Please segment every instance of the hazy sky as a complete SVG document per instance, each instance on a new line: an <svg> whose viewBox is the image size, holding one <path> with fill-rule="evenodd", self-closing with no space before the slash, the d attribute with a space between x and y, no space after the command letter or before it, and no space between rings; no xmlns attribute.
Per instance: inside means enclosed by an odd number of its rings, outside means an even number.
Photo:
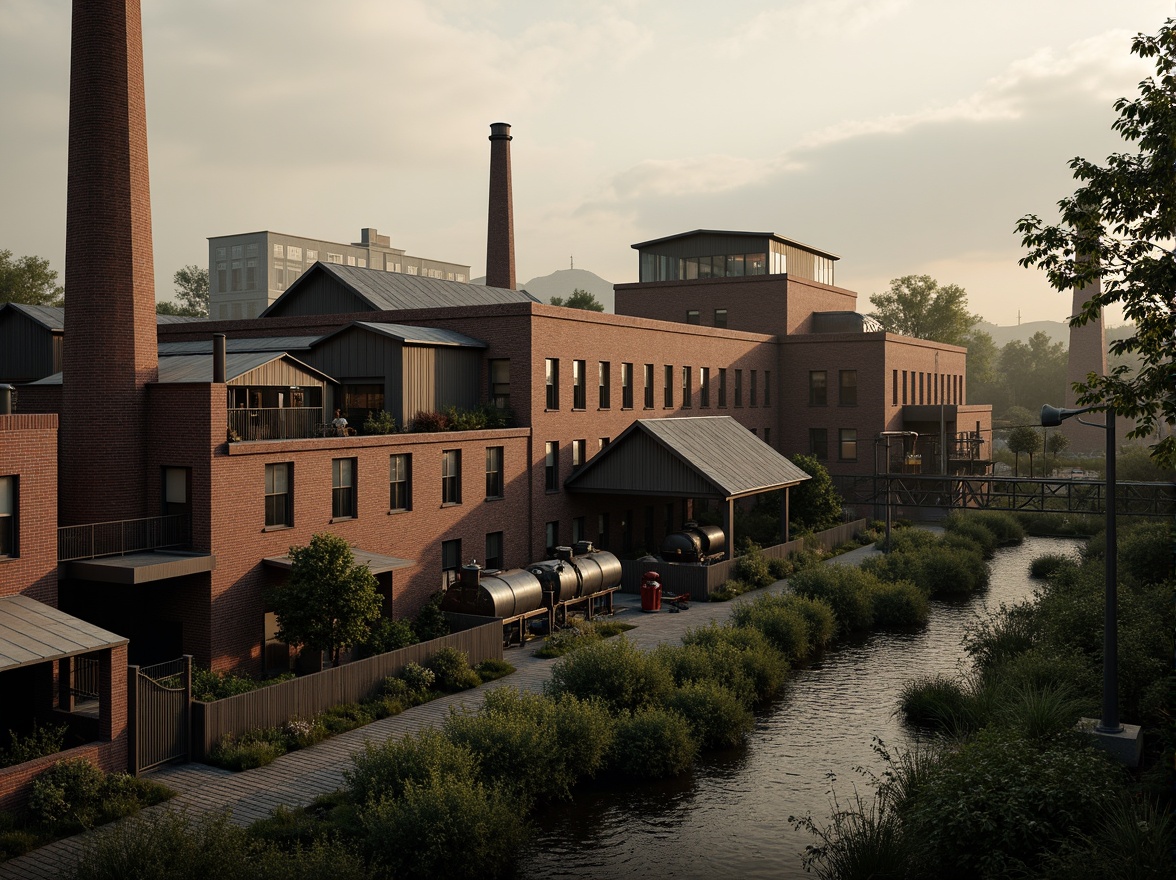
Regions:
<svg viewBox="0 0 1176 880"><path fill-rule="evenodd" d="M484 273L489 122L511 122L518 277L524 279L576 264L616 282L636 280L637 259L630 243L700 227L770 231L838 253L837 284L859 291L861 308L895 276L922 272L967 288L973 310L998 324L1066 317L1070 299L1049 290L1040 272L1021 269L1014 223L1025 212L1051 217L1057 200L1075 189L1066 162L1076 154L1099 161L1122 145L1111 129L1114 99L1132 95L1148 68L1128 53L1132 34L1154 32L1173 11L1172 0L990 0L984 4L922 0L725 0L631 0L607 4L558 0L332 0L143 0L156 278L160 298L171 297L171 273L185 263L207 264L207 236L266 229L348 242L372 225L413 254L469 263L475 276ZM63 273L70 25L70 5L62 0L4 0L0 5L0 249L43 255Z"/></svg>

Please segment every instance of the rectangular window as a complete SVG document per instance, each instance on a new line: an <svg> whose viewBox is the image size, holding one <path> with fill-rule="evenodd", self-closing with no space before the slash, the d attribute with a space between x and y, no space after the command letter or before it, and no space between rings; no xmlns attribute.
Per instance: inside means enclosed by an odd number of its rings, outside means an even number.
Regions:
<svg viewBox="0 0 1176 880"><path fill-rule="evenodd" d="M687 310L686 315L686 324L699 325L700 323L700 312L697 310Z"/></svg>
<svg viewBox="0 0 1176 880"><path fill-rule="evenodd" d="M839 458L843 461L857 461L857 434L856 429L840 429L839 434Z"/></svg>
<svg viewBox="0 0 1176 880"><path fill-rule="evenodd" d="M163 515L176 515L190 513L191 509L190 500L190 468L182 467L163 467L163 480L162 509ZM0 488L0 509L3 509L3 490ZM0 556L5 555L0 551Z"/></svg>
<svg viewBox="0 0 1176 880"><path fill-rule="evenodd" d="M743 403L743 371L740 369L735 369L734 374L734 407L742 407Z"/></svg>
<svg viewBox="0 0 1176 880"><path fill-rule="evenodd" d="M217 292L228 292L228 266L226 262L217 263Z"/></svg>
<svg viewBox="0 0 1176 880"><path fill-rule="evenodd" d="M828 437L826 428L809 428L809 453L819 460L827 460L828 456Z"/></svg>
<svg viewBox="0 0 1176 880"><path fill-rule="evenodd" d="M572 441L572 461L573 469L577 469L585 463L586 459L586 439L578 439Z"/></svg>
<svg viewBox="0 0 1176 880"><path fill-rule="evenodd" d="M460 569L461 563L461 543L460 539L442 541L442 571L446 573L451 572L456 572Z"/></svg>
<svg viewBox="0 0 1176 880"><path fill-rule="evenodd" d="M490 387L489 392L490 401L493 406L501 410L508 409L510 404L510 359L490 359L488 366Z"/></svg>
<svg viewBox="0 0 1176 880"><path fill-rule="evenodd" d="M356 460L352 458L332 459L332 519L351 518L356 516L356 501L355 482Z"/></svg>
<svg viewBox="0 0 1176 880"><path fill-rule="evenodd" d="M598 515L596 547L600 549L607 549L609 544L609 513L602 513Z"/></svg>
<svg viewBox="0 0 1176 880"><path fill-rule="evenodd" d="M645 364L643 369L644 387L644 407L651 410L654 406L654 364Z"/></svg>
<svg viewBox="0 0 1176 880"><path fill-rule="evenodd" d="M892 406L898 406L898 370L896 369L892 371Z"/></svg>
<svg viewBox="0 0 1176 880"><path fill-rule="evenodd" d="M442 504L461 504L461 450L443 450L442 455Z"/></svg>
<svg viewBox="0 0 1176 880"><path fill-rule="evenodd" d="M764 370L763 404L766 407L771 405L771 371Z"/></svg>
<svg viewBox="0 0 1176 880"><path fill-rule="evenodd" d="M245 286L246 290L252 290L256 289L257 283L257 269L258 261L255 259L246 259Z"/></svg>
<svg viewBox="0 0 1176 880"><path fill-rule="evenodd" d="M554 441L547 441L545 445L545 491L552 492L558 491L558 442Z"/></svg>
<svg viewBox="0 0 1176 880"><path fill-rule="evenodd" d="M585 517L581 516L572 519L572 544L574 545L582 541L586 540L585 523Z"/></svg>
<svg viewBox="0 0 1176 880"><path fill-rule="evenodd" d="M231 287L232 291L240 291L242 288L242 261L236 260L231 262Z"/></svg>
<svg viewBox="0 0 1176 880"><path fill-rule="evenodd" d="M586 387L585 364L585 360L573 360L573 409L582 410L586 408Z"/></svg>
<svg viewBox="0 0 1176 880"><path fill-rule="evenodd" d="M501 498L504 493L504 479L503 468L504 446L486 447L486 498Z"/></svg>
<svg viewBox="0 0 1176 880"><path fill-rule="evenodd" d="M919 372L918 377L918 401L920 405L924 404L925 400L924 396L925 376L924 372Z"/></svg>
<svg viewBox="0 0 1176 880"><path fill-rule="evenodd" d="M390 510L411 510L411 454L395 454L390 456Z"/></svg>
<svg viewBox="0 0 1176 880"><path fill-rule="evenodd" d="M608 409L611 405L611 363L603 361L598 364L599 407L602 409Z"/></svg>
<svg viewBox="0 0 1176 880"><path fill-rule="evenodd" d="M771 441L771 430L769 427L765 427L763 431L763 439L765 443L770 445Z"/></svg>
<svg viewBox="0 0 1176 880"><path fill-rule="evenodd" d="M559 545L559 522L558 521L547 521L545 529L546 551L548 558L555 557L556 549Z"/></svg>
<svg viewBox="0 0 1176 880"><path fill-rule="evenodd" d="M671 409L674 405L674 378L672 365L664 365L664 406Z"/></svg>
<svg viewBox="0 0 1176 880"><path fill-rule="evenodd" d="M719 368L718 375L718 407L723 408L727 407L726 382L727 368Z"/></svg>
<svg viewBox="0 0 1176 880"><path fill-rule="evenodd" d="M846 406L853 405L857 405L858 398L857 391L857 370L841 370L839 373L839 405Z"/></svg>
<svg viewBox="0 0 1176 880"><path fill-rule="evenodd" d="M487 534L485 544L484 568L488 570L498 570L503 568L503 532L498 531Z"/></svg>
<svg viewBox="0 0 1176 880"><path fill-rule="evenodd" d="M292 517L291 488L291 473L292 465L287 463L265 465L265 527L291 526L293 522Z"/></svg>
<svg viewBox="0 0 1176 880"><path fill-rule="evenodd" d="M17 491L18 477L14 475L0 477L0 558L15 557L19 555L18 550L19 523L18 512L18 495Z"/></svg>
<svg viewBox="0 0 1176 880"><path fill-rule="evenodd" d="M710 407L710 368L706 367L700 367L700 407Z"/></svg>
<svg viewBox="0 0 1176 880"><path fill-rule="evenodd" d="M551 410L559 410L559 359L545 359L546 405L546 409Z"/></svg>
<svg viewBox="0 0 1176 880"><path fill-rule="evenodd" d="M610 441L610 437L602 437L598 439L598 450L602 451L604 449L609 445Z"/></svg>
<svg viewBox="0 0 1176 880"><path fill-rule="evenodd" d="M622 407L625 409L632 409L634 401L633 398L633 363L622 363L621 368L622 394Z"/></svg>
<svg viewBox="0 0 1176 880"><path fill-rule="evenodd" d="M687 408L692 407L693 403L692 376L692 367L685 365L682 369L682 407Z"/></svg>
<svg viewBox="0 0 1176 880"><path fill-rule="evenodd" d="M280 244L273 244L273 256L276 258L284 258L284 246Z"/></svg>
<svg viewBox="0 0 1176 880"><path fill-rule="evenodd" d="M750 406L754 407L758 405L758 395L757 374L757 370L750 370Z"/></svg>
<svg viewBox="0 0 1176 880"><path fill-rule="evenodd" d="M318 251L313 249L306 249L306 262L311 263L318 261Z"/></svg>
<svg viewBox="0 0 1176 880"><path fill-rule="evenodd" d="M727 328L728 325L727 320L728 313L726 309L714 309L714 326L717 328Z"/></svg>
<svg viewBox="0 0 1176 880"><path fill-rule="evenodd" d="M908 371L903 370L901 379L902 391L902 405L908 405Z"/></svg>
<svg viewBox="0 0 1176 880"><path fill-rule="evenodd" d="M809 371L809 406L823 406L827 404L827 375L826 371Z"/></svg>

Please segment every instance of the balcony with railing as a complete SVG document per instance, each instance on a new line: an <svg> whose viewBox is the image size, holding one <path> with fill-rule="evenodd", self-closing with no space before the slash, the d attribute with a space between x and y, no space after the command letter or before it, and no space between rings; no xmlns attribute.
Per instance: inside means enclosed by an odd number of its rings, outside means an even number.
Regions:
<svg viewBox="0 0 1176 880"><path fill-rule="evenodd" d="M188 514L173 515L59 527L58 532L58 562L65 562L131 554L162 549L187 547L191 542L191 520Z"/></svg>
<svg viewBox="0 0 1176 880"><path fill-rule="evenodd" d="M304 439L323 435L326 429L324 421L324 409L320 407L274 407L270 408L234 408L228 410L228 421L229 437L235 441Z"/></svg>

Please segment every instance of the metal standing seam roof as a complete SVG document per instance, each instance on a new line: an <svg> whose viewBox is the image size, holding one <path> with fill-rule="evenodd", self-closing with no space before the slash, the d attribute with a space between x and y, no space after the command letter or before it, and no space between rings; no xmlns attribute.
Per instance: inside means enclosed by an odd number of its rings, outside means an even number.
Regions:
<svg viewBox="0 0 1176 880"><path fill-rule="evenodd" d="M321 338L321 334L316 335L258 337L250 338L226 338L226 348L228 353L250 352L284 352L309 350L315 342ZM160 358L181 355L211 354L213 348L212 338L174 342L162 342L157 345Z"/></svg>
<svg viewBox="0 0 1176 880"><path fill-rule="evenodd" d="M24 595L17 595L0 598L0 672L12 669L126 644L129 640Z"/></svg>
<svg viewBox="0 0 1176 880"><path fill-rule="evenodd" d="M329 335L334 336L353 327L357 327L399 340L403 343L480 348L488 348L487 343L448 329L375 322L354 322ZM330 337L322 337L323 340Z"/></svg>
<svg viewBox="0 0 1176 880"><path fill-rule="evenodd" d="M160 358L158 383L212 383L212 354L204 355L183 355ZM285 353L265 352L242 352L226 354L225 381L231 381L267 363L282 358L287 359L300 368L327 381L334 382L331 377L319 370Z"/></svg>
<svg viewBox="0 0 1176 880"><path fill-rule="evenodd" d="M299 289L317 272L327 272L376 311L391 311L526 302L542 302L525 291L505 289L385 271L318 262L293 283L284 294L262 312L259 317L269 316L288 297L297 295Z"/></svg>
<svg viewBox="0 0 1176 880"><path fill-rule="evenodd" d="M573 491L607 492L630 494L696 494L700 485L710 487L710 493L726 499L743 496L799 484L811 477L730 416L637 420L584 467L565 482L565 487ZM670 467L647 467L650 441L657 448L653 455L665 465L671 460L693 476L693 480L682 479L683 470Z"/></svg>
<svg viewBox="0 0 1176 880"><path fill-rule="evenodd" d="M59 307L26 304L10 302L0 305L0 309L9 308L24 315L31 320L52 331L64 331L64 309Z"/></svg>

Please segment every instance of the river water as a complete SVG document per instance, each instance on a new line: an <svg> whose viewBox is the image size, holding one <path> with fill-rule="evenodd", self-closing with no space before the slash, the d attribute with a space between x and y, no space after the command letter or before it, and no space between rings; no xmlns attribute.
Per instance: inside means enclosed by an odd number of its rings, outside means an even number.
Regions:
<svg viewBox="0 0 1176 880"><path fill-rule="evenodd" d="M1022 546L997 551L989 591L959 605L933 601L929 625L917 633L877 633L857 642L843 643L808 668L796 671L785 694L760 715L744 749L706 756L690 774L667 782L581 787L572 803L554 806L537 820L538 832L519 870L522 878L707 878L740 877L749 880L810 877L802 869L801 854L813 837L790 826L788 816L810 813L822 820L829 814L831 779L843 803L855 785L867 796L872 788L853 768L884 769L872 746L876 736L890 746L910 745L914 740L895 714L898 692L915 676L955 672L969 664L961 643L967 623L1004 603L1031 597L1030 560L1045 553L1075 551L1078 543L1070 539L1028 538Z"/></svg>

